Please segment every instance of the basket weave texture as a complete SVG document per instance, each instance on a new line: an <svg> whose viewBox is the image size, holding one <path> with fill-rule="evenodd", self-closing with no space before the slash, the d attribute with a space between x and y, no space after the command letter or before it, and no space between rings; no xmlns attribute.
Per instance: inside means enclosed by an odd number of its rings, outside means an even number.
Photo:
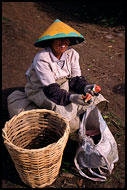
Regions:
<svg viewBox="0 0 127 190"><path fill-rule="evenodd" d="M2 133L5 145L15 165L17 171L18 171L19 175L24 183L34 188L42 188L51 185L56 179L58 175L61 164L64 149L66 145L69 135L70 130L68 121L59 114L53 111L48 110L44 109L35 109L37 110L26 111L19 113L21 114L16 115L6 123L4 129L3 127Z"/></svg>

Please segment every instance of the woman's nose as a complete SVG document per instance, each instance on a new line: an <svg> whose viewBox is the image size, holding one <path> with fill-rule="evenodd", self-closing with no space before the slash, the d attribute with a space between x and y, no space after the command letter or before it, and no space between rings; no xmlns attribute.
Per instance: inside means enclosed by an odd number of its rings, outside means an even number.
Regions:
<svg viewBox="0 0 127 190"><path fill-rule="evenodd" d="M69 44L70 42L70 40L65 38L62 39L61 37L61 41L64 43L65 43Z"/></svg>

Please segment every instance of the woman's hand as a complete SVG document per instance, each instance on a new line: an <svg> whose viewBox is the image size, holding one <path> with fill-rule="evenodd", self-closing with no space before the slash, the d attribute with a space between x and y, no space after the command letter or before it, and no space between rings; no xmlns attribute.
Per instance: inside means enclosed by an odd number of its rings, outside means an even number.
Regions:
<svg viewBox="0 0 127 190"><path fill-rule="evenodd" d="M91 94L87 93L86 96L77 94L71 94L69 99L70 99L71 102L77 104L81 105L85 105L87 102L88 104L91 103L92 99L90 98L92 98Z"/></svg>
<svg viewBox="0 0 127 190"><path fill-rule="evenodd" d="M90 94L94 96L94 95L97 96L99 92L100 94L101 90L101 87L95 84L90 84L92 85L86 85L84 89L84 94L90 93Z"/></svg>

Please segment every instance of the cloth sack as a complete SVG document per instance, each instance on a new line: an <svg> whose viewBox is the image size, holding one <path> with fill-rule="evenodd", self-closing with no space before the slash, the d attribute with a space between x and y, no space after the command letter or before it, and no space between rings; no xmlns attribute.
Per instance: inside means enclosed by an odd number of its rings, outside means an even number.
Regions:
<svg viewBox="0 0 127 190"><path fill-rule="evenodd" d="M19 91L20 90L16 90L14 91L9 95L7 100L8 104L8 110L10 118L11 118L15 115L19 114L20 112L28 110L35 109L37 108L37 106L29 100L28 99L25 92Z"/></svg>
<svg viewBox="0 0 127 190"><path fill-rule="evenodd" d="M112 134L102 116L98 108L95 105L89 106L83 116L82 122L80 123L79 136L79 144L74 160L75 165L79 172L82 176L94 181L104 181L107 179L106 176L107 174L111 174L114 167L114 162L115 164L118 160L118 151L117 144ZM87 175L84 171L86 169L94 175L94 177L91 177ZM93 170L97 170L98 168L98 172ZM107 170L109 172L104 172Z"/></svg>

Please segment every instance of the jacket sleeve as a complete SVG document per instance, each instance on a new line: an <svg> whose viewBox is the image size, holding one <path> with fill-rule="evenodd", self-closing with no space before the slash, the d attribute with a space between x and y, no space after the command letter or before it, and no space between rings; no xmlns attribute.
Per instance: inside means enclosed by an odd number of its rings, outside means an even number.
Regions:
<svg viewBox="0 0 127 190"><path fill-rule="evenodd" d="M82 76L78 76L71 78L69 82L69 86L70 90L71 90L79 94L84 94L84 87L89 84L86 79Z"/></svg>
<svg viewBox="0 0 127 190"><path fill-rule="evenodd" d="M71 93L70 93L63 89L60 89L60 87L57 83L53 83L49 85L44 87L43 90L45 94L46 97L52 101L59 105L65 106L71 103L69 99Z"/></svg>

